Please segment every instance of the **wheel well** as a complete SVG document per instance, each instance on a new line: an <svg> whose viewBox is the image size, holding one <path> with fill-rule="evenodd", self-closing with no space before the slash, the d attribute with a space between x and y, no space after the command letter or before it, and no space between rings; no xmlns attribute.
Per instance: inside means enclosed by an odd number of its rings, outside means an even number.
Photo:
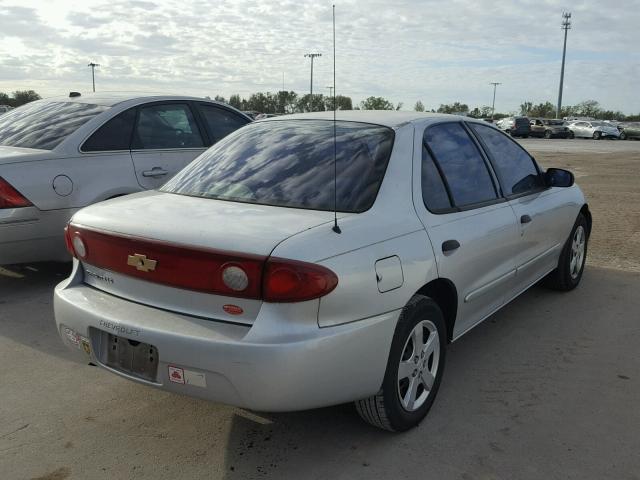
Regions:
<svg viewBox="0 0 640 480"><path fill-rule="evenodd" d="M457 291L454 284L450 280L442 278L438 278L423 286L417 293L423 295L427 296L434 300L442 310L447 328L447 335L449 343L452 339L457 313Z"/></svg>
<svg viewBox="0 0 640 480"><path fill-rule="evenodd" d="M584 204L581 209L580 211L584 216L587 222L588 231L588 235L592 234L591 233L592 227L592 216L587 204Z"/></svg>

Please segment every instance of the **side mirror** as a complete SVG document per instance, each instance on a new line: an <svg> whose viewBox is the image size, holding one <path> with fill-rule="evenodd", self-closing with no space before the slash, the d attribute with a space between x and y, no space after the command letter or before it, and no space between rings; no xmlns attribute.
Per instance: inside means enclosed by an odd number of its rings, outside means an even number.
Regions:
<svg viewBox="0 0 640 480"><path fill-rule="evenodd" d="M548 168L544 175L546 185L550 187L570 187L574 184L575 180L574 175L570 171L562 169L554 168Z"/></svg>

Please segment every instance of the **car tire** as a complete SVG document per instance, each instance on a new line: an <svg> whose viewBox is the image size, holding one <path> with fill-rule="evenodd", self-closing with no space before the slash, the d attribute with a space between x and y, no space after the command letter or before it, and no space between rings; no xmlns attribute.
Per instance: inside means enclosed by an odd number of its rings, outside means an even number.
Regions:
<svg viewBox="0 0 640 480"><path fill-rule="evenodd" d="M368 423L379 428L395 432L405 431L418 425L428 412L434 401L443 375L447 337L443 314L436 302L424 295L414 295L402 311L395 330L382 386L378 393L368 398L354 402L358 413Z"/></svg>
<svg viewBox="0 0 640 480"><path fill-rule="evenodd" d="M619 138L621 140L626 140L627 138L626 134L623 132L621 132Z"/></svg>
<svg viewBox="0 0 640 480"><path fill-rule="evenodd" d="M526 138L524 139L528 138L529 135L522 135L522 138Z"/></svg>
<svg viewBox="0 0 640 480"><path fill-rule="evenodd" d="M601 133L597 131L593 133L593 139L596 140L600 140L601 138Z"/></svg>
<svg viewBox="0 0 640 480"><path fill-rule="evenodd" d="M508 129L504 131L506 132L505 133L508 135L512 136L512 131Z"/></svg>
<svg viewBox="0 0 640 480"><path fill-rule="evenodd" d="M546 130L544 134L544 138L549 139L551 139L552 135L550 130Z"/></svg>
<svg viewBox="0 0 640 480"><path fill-rule="evenodd" d="M560 256L557 268L548 275L545 279L545 285L553 289L563 291L570 291L577 287L581 280L583 273L586 261L589 232L588 224L584 215L580 213L577 218L570 235L564 246Z"/></svg>
<svg viewBox="0 0 640 480"><path fill-rule="evenodd" d="M575 134L574 132L570 132L568 135L569 140L570 139L574 139L575 138Z"/></svg>

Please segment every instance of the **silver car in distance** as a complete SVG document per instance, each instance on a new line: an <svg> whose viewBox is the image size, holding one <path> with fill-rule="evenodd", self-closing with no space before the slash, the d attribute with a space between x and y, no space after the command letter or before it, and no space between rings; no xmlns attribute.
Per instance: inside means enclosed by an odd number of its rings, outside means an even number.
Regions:
<svg viewBox="0 0 640 480"><path fill-rule="evenodd" d="M166 390L261 411L294 411L354 401L363 419L386 430L403 431L419 423L432 405L443 375L446 346L541 279L561 290L572 290L581 281L592 217L571 172L550 168L545 173L520 145L490 124L462 117L404 112L340 111L335 125L336 177L334 173L334 125L329 112L294 115L255 122L227 136L158 189L92 205L75 214L66 231L67 246L75 257L72 275L55 289L55 318L63 341L90 361L128 379ZM334 228L334 204L339 228Z"/></svg>

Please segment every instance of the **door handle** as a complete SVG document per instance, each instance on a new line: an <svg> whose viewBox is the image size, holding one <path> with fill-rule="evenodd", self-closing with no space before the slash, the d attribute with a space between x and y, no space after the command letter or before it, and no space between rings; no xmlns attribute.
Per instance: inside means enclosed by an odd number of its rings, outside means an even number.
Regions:
<svg viewBox="0 0 640 480"><path fill-rule="evenodd" d="M460 243L456 240L451 239L451 240L444 241L442 244L442 250L444 254L452 252L456 250L460 247Z"/></svg>
<svg viewBox="0 0 640 480"><path fill-rule="evenodd" d="M529 215L525 214L520 217L520 222L523 224L529 223L533 220L532 219Z"/></svg>
<svg viewBox="0 0 640 480"><path fill-rule="evenodd" d="M155 167L151 170L147 170L142 172L143 177L158 177L163 176L168 174L169 172L159 167Z"/></svg>

